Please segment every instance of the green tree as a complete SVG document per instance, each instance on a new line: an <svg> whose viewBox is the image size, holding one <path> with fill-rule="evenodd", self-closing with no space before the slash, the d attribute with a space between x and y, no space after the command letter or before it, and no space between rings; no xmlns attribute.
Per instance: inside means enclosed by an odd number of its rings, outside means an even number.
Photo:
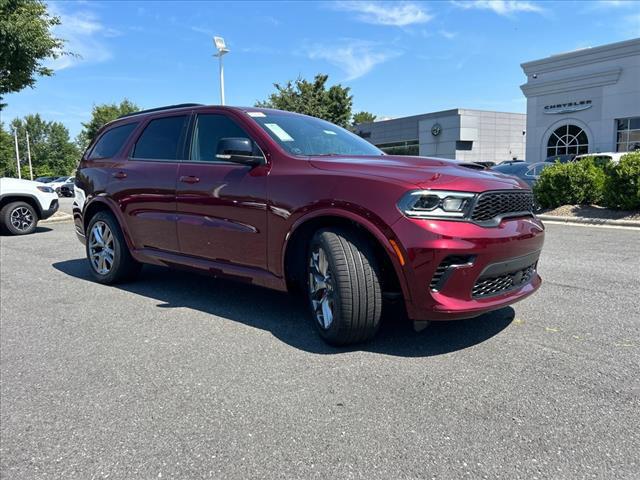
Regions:
<svg viewBox="0 0 640 480"><path fill-rule="evenodd" d="M26 136L28 131L34 177L48 175L67 175L72 173L76 167L80 157L79 152L74 143L70 141L69 133L65 126L58 122L48 122L42 119L39 115L28 115L22 119L13 119L10 132L6 132L2 128L2 140L0 144L0 152L2 156L0 160L1 176L17 176L15 161L15 153L12 132L17 129L22 178L29 178Z"/></svg>
<svg viewBox="0 0 640 480"><path fill-rule="evenodd" d="M272 108L300 113L320 118L341 126L347 128L351 118L352 98L349 87L343 87L338 84L327 88L328 75L317 74L312 82L299 78L295 82L289 81L284 85L275 83L276 92L272 93L267 100L255 103L257 107Z"/></svg>
<svg viewBox="0 0 640 480"><path fill-rule="evenodd" d="M4 122L0 122L0 177L17 176L16 169L16 165L14 149L14 140L11 132L5 130Z"/></svg>
<svg viewBox="0 0 640 480"><path fill-rule="evenodd" d="M62 50L64 46L64 40L54 37L51 31L52 27L60 24L60 17L48 15L46 4L39 0L0 0L0 110L4 105L1 98L8 93L20 91L26 87L33 87L37 76L51 76L55 72L43 64L44 60L58 58L69 53Z"/></svg>
<svg viewBox="0 0 640 480"><path fill-rule="evenodd" d="M373 114L369 112L363 111L353 114L352 125L354 128L357 124L369 122L374 122L377 117Z"/></svg>
<svg viewBox="0 0 640 480"><path fill-rule="evenodd" d="M116 119L122 115L131 113L141 110L136 104L125 98L119 104L113 103L107 104L93 105L92 114L90 121L86 123L82 123L83 129L75 140L79 148L84 151L95 137L98 131L106 124Z"/></svg>

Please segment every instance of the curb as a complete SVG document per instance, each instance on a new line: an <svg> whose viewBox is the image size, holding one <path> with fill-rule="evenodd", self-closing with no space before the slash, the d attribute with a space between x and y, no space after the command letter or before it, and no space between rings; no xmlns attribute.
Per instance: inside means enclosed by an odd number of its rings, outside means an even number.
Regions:
<svg viewBox="0 0 640 480"><path fill-rule="evenodd" d="M543 215L536 215L536 217L543 221L552 221L570 224L593 225L603 225L623 227L631 227L640 228L640 220L622 220L581 217L559 216L547 215L541 214Z"/></svg>
<svg viewBox="0 0 640 480"><path fill-rule="evenodd" d="M56 215L44 220L40 221L39 224L61 223L64 222L73 221L73 215L67 213L63 213L60 215Z"/></svg>

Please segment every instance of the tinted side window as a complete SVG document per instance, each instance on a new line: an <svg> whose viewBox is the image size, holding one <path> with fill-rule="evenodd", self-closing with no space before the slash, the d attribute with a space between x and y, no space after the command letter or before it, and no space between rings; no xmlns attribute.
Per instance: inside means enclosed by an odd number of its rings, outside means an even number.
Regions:
<svg viewBox="0 0 640 480"><path fill-rule="evenodd" d="M88 158L90 159L107 158L113 157L122 147L131 133L138 124L136 123L131 123L125 125L119 126L106 131L100 138L92 150Z"/></svg>
<svg viewBox="0 0 640 480"><path fill-rule="evenodd" d="M212 162L219 161L216 157L217 147L219 140L223 138L234 137L239 137L250 138L248 134L231 119L225 115L215 114L203 114L197 116L193 132L190 160L195 161L203 161Z"/></svg>
<svg viewBox="0 0 640 480"><path fill-rule="evenodd" d="M131 158L173 161L178 159L181 155L183 142L187 120L188 116L172 116L153 120L148 124L138 139Z"/></svg>

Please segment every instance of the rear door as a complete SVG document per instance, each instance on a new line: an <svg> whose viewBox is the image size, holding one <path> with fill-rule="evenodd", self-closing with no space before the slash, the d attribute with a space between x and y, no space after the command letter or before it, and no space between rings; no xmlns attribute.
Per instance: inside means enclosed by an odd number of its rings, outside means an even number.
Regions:
<svg viewBox="0 0 640 480"><path fill-rule="evenodd" d="M236 137L252 138L235 119L222 113L203 113L195 115L192 129L189 158L180 164L178 173L177 196L178 238L182 253L211 260L262 269L266 268L266 225L267 219L266 184L268 169L266 165L255 167L220 160L216 158L217 145L221 138Z"/></svg>
<svg viewBox="0 0 640 480"><path fill-rule="evenodd" d="M117 201L125 219L132 240L136 248L147 248L166 251L177 252L178 248L176 225L176 178L179 162L184 155L185 141L189 115L182 113L151 118L145 125L130 151L128 158L115 166L113 175L114 179L110 185L111 195Z"/></svg>

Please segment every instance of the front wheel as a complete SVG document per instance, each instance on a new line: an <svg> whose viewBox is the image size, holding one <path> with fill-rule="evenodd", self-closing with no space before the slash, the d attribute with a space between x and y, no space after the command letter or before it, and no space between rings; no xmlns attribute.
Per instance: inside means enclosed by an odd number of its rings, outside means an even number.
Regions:
<svg viewBox="0 0 640 480"><path fill-rule="evenodd" d="M32 233L36 229L38 218L36 211L31 205L25 202L20 201L7 204L0 211L0 222L4 230L13 235L23 235Z"/></svg>
<svg viewBox="0 0 640 480"><path fill-rule="evenodd" d="M142 267L131 255L119 225L111 213L102 211L96 214L90 221L87 229L86 252L90 265L90 270L95 280L104 284L114 284L133 279Z"/></svg>
<svg viewBox="0 0 640 480"><path fill-rule="evenodd" d="M308 253L307 266L307 286L312 316L319 333L326 342L333 345L345 345L367 341L375 336L380 323L382 308L382 298L380 270L371 246L365 238L353 231L338 229L321 229L313 236Z"/></svg>

